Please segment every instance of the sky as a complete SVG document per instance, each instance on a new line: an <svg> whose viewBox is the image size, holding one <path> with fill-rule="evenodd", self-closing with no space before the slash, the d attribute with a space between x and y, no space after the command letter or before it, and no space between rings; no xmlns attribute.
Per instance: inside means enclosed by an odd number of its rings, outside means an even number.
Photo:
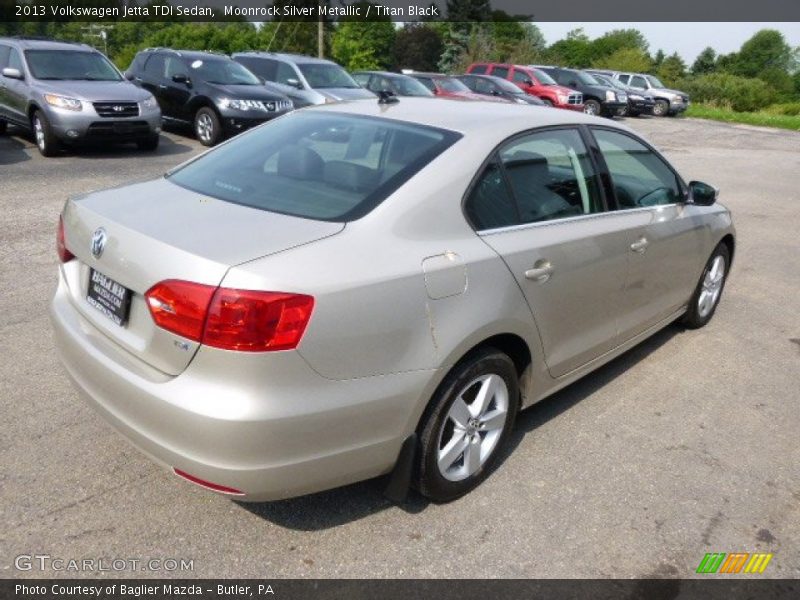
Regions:
<svg viewBox="0 0 800 600"><path fill-rule="evenodd" d="M734 23L730 22L708 23L637 23L617 22L609 23L597 22L589 23L571 22L567 23L549 22L536 22L549 44L565 37L567 32L580 26L592 40L613 29L635 28L642 32L649 43L649 52L654 53L659 49L663 49L667 55L676 52L690 65L705 47L710 46L722 54L738 51L742 44L760 29L776 29L782 32L791 47L800 47L800 23Z"/></svg>

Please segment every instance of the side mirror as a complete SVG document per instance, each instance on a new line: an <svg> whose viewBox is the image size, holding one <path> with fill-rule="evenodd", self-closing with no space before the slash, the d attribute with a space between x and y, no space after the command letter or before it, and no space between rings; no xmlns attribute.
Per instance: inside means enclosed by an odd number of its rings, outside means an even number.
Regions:
<svg viewBox="0 0 800 600"><path fill-rule="evenodd" d="M709 184L699 181L691 181L689 184L689 201L700 206L709 206L715 203L719 194L719 189Z"/></svg>
<svg viewBox="0 0 800 600"><path fill-rule="evenodd" d="M522 83L527 86L532 86L534 85L532 79L528 78L524 78Z"/></svg>
<svg viewBox="0 0 800 600"><path fill-rule="evenodd" d="M123 73L125 74L124 75L125 79L129 81L133 81L135 77L133 72L127 71Z"/></svg>
<svg viewBox="0 0 800 600"><path fill-rule="evenodd" d="M494 96L500 96L501 94L500 90L494 89L491 92L491 94Z"/></svg>
<svg viewBox="0 0 800 600"><path fill-rule="evenodd" d="M299 80L294 78L286 79L286 83L291 86L301 90L303 89L303 86Z"/></svg>
<svg viewBox="0 0 800 600"><path fill-rule="evenodd" d="M20 70L15 68L9 68L7 67L2 69L2 75L7 78L14 79L22 80L24 78Z"/></svg>
<svg viewBox="0 0 800 600"><path fill-rule="evenodd" d="M189 85L190 81L188 75L184 74L176 74L172 76L172 81L176 83Z"/></svg>

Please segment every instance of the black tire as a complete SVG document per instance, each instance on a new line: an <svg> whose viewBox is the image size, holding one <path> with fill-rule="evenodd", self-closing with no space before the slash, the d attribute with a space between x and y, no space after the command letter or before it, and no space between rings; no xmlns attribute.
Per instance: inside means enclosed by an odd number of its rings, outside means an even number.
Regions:
<svg viewBox="0 0 800 600"><path fill-rule="evenodd" d="M0 135L2 135L6 133L7 129L7 122L2 120L0 120Z"/></svg>
<svg viewBox="0 0 800 600"><path fill-rule="evenodd" d="M541 98L542 102L547 106L552 107L554 106L553 102L551 100L547 98Z"/></svg>
<svg viewBox="0 0 800 600"><path fill-rule="evenodd" d="M45 157L51 157L56 156L59 152L62 144L54 134L45 114L41 110L36 110L33 114L31 120L31 127L36 145L41 155Z"/></svg>
<svg viewBox="0 0 800 600"><path fill-rule="evenodd" d="M669 111L669 101L662 99L657 99L654 104L652 115L658 117L663 117L668 115Z"/></svg>
<svg viewBox="0 0 800 600"><path fill-rule="evenodd" d="M467 357L449 373L435 394L421 422L419 433L419 449L415 471L414 487L423 495L435 502L448 502L463 496L481 483L492 471L512 430L519 406L518 376L514 364L507 355L493 348L484 348ZM479 401L477 391L488 382L493 382L498 393L491 395L480 416L503 413L503 392L497 377L505 384L505 422L487 431L477 424L482 420L468 413L468 429L458 430L455 422L450 416L450 411L456 401L463 397L466 410L477 407ZM448 442L458 445L459 440L467 445L462 451L456 450L450 468L460 462L460 469L466 474L469 470L467 463L467 451L475 448L478 469L458 480L453 480L458 474L454 471L446 478L439 466L439 450L448 447ZM487 455L481 457L485 442Z"/></svg>
<svg viewBox="0 0 800 600"><path fill-rule="evenodd" d="M144 140L137 141L137 148L142 151L151 152L157 150L160 140L160 135L156 135L151 137Z"/></svg>
<svg viewBox="0 0 800 600"><path fill-rule="evenodd" d="M211 107L202 107L197 111L194 121L194 130L195 136L202 145L209 147L214 146L220 141L222 130L220 120L216 112Z"/></svg>
<svg viewBox="0 0 800 600"><path fill-rule="evenodd" d="M714 314L721 298L730 268L730 253L726 243L720 243L711 254L704 268L690 301L688 309L682 320L683 324L690 329L696 329L704 326L710 321ZM710 309L704 310L701 305L701 296L704 292L708 293L708 278L718 256L723 260L723 271L718 291L711 304Z"/></svg>
<svg viewBox="0 0 800 600"><path fill-rule="evenodd" d="M602 112L602 108L601 104L597 101L592 99L589 99L584 101L584 113L596 116L600 116Z"/></svg>

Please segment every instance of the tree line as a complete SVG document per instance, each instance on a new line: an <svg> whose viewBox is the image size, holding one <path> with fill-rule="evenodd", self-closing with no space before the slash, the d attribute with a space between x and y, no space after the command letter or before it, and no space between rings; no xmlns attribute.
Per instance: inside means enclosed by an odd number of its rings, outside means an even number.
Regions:
<svg viewBox="0 0 800 600"><path fill-rule="evenodd" d="M652 53L643 34L634 28L621 28L592 39L579 27L548 46L539 28L524 15L510 15L490 9L489 0L447 0L448 21L434 20L398 25L370 10L370 21L354 18L324 22L324 54L349 69L412 69L426 71L461 72L474 61L509 62L519 64L553 64L578 68L596 68L653 73L667 85L687 90L695 100L747 111L778 103L796 103L800 113L800 48L792 48L779 31L767 29L755 33L736 53L720 54L708 46L690 66L675 52L668 54L659 49ZM139 22L118 21L95 24L70 21L48 22L0 22L0 35L22 35L43 36L89 43L106 52L121 69L127 68L138 49L161 46L179 49L212 50L227 53L249 50L266 50L317 55L318 20L276 20L258 25L233 17L211 23L192 23L155 18ZM307 2L316 5L318 0L292 0L295 5ZM94 0L75 0L74 4L92 5ZM290 0L274 0L273 5L282 6ZM147 7L164 1L151 0Z"/></svg>

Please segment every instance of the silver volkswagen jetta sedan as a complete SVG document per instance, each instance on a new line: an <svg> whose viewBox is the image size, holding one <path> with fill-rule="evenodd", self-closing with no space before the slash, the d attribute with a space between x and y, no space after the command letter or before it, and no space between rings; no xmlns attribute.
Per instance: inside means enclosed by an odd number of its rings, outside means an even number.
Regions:
<svg viewBox="0 0 800 600"><path fill-rule="evenodd" d="M238 137L152 181L89 194L66 202L58 229L59 281L51 309L59 354L76 386L102 415L140 449L190 482L247 500L283 499L389 473L391 489L400 496L409 483L434 501L454 500L479 484L493 468L519 411L592 371L678 318L691 328L705 326L715 312L735 250L731 214L716 202L717 189L699 182L686 183L657 151L626 127L597 118L543 108L475 102L459 104L407 98L391 104L363 101L298 111Z"/></svg>

